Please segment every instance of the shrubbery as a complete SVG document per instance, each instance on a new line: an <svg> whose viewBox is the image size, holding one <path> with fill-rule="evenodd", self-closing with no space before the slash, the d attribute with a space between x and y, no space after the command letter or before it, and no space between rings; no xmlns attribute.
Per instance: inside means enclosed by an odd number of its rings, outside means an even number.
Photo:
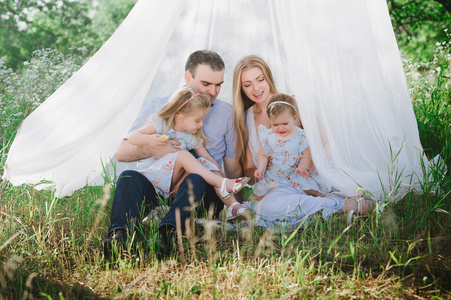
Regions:
<svg viewBox="0 0 451 300"><path fill-rule="evenodd" d="M0 145L4 145L10 142L15 135L22 120L41 104L46 99L62 84L68 79L84 64L87 59L85 55L86 50L82 48L78 49L71 49L75 54L64 55L53 49L45 49L33 51L33 59L24 63L24 68L17 71L8 68L0 58Z"/></svg>

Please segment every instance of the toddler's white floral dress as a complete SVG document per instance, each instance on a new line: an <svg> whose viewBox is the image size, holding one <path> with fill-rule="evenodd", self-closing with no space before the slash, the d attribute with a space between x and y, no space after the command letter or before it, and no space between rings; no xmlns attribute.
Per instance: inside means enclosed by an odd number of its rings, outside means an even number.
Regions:
<svg viewBox="0 0 451 300"><path fill-rule="evenodd" d="M303 177L296 173L295 170L304 150L309 147L308 142L303 129L296 127L296 132L294 136L288 140L278 140L272 129L260 125L258 129L259 137L260 142L264 149L266 154L271 157L272 167L265 172L263 180L260 180L254 188L254 193L258 196L263 196L273 189L282 186L291 187L297 190L308 190L313 189L325 195L329 190L326 184L323 183L316 169L311 172L309 178Z"/></svg>

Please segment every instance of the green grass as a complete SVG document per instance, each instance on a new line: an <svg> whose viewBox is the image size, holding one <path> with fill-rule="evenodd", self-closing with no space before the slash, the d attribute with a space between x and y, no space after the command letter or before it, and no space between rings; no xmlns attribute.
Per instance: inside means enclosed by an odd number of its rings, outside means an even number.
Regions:
<svg viewBox="0 0 451 300"><path fill-rule="evenodd" d="M21 298L26 293L37 295L44 293L55 299L62 295L65 299L106 297L169 298L241 298L350 298L433 297L446 298L450 296L450 224L449 203L434 209L441 197L410 194L395 205L389 206L381 219L375 217L359 218L349 227L344 218L334 217L326 222L319 217L315 218L310 226L300 230L292 237L290 233L275 234L262 228L246 228L230 232L220 228L196 225L184 241L183 248L167 260L158 261L154 250L145 250L138 236L112 260L104 259L99 240L105 235L109 220L110 203L103 207L102 200L111 198L107 188L106 196L100 188L86 188L76 192L73 196L55 200L50 193L36 191L28 187L12 187L8 182L1 186L2 204L0 220L3 225L0 230L1 296L12 299ZM146 237L152 241L156 224L151 224L149 229L144 230ZM53 200L55 205L50 209Z"/></svg>
<svg viewBox="0 0 451 300"><path fill-rule="evenodd" d="M168 259L158 260L153 246L147 248L144 239L155 240L156 222L142 228L143 236L131 237L125 248L117 252L113 259L105 259L99 241L106 235L114 188L104 187L87 187L77 191L72 196L58 199L49 191L39 191L27 186L14 187L4 180L0 185L0 299L42 298L48 299L116 298L251 299L370 298L451 299L451 179L439 166L430 171L430 180L423 185L421 193L410 193L395 203L389 203L380 220L373 216L357 218L351 227L343 217L335 216L326 221L316 216L309 226L294 233L275 233L259 228L243 228L234 232L212 226L192 225L183 240L183 246ZM450 43L438 46L433 60L427 65L406 61L405 66L420 132L420 137L426 153L431 158L439 153L450 169L451 150L450 67ZM1 69L2 131L0 165L4 165L7 152L20 120L39 103L27 103L29 98L20 96L26 91L40 102L58 87L56 83L43 92L36 91L28 73L17 73ZM35 70L43 85L49 69L42 67ZM47 65L48 55L36 58L35 65ZM76 67L71 58L60 57L59 61ZM17 111L26 107L30 108L27 112Z"/></svg>

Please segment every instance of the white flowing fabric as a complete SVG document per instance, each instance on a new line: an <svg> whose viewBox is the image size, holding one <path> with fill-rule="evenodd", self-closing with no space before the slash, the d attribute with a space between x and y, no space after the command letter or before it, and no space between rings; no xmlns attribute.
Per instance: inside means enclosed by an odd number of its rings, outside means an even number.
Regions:
<svg viewBox="0 0 451 300"><path fill-rule="evenodd" d="M257 54L268 62L273 71L278 91L295 94L317 169L334 186L347 194L355 194L359 186L381 199L394 183L393 174L402 173L401 180L408 185L422 180L420 161L422 149L404 75L385 0L265 0L228 0L156 1L140 0L120 27L98 52L70 79L25 120L10 149L6 163L4 177L16 185L25 183L32 184L49 181L36 187L55 186L59 196L68 195L87 184L102 184L102 162L108 162L128 130L143 103L155 97L168 95L183 84L184 62L190 53L199 49L212 49L222 56L226 64L225 82L219 98L231 103L233 68L238 60L249 54ZM407 190L407 185L402 185L391 200L395 200ZM394 163L391 158L399 151L397 159Z"/></svg>
<svg viewBox="0 0 451 300"><path fill-rule="evenodd" d="M288 65L290 85L299 102L301 118L311 146L311 150L317 169L336 188L348 195L355 194L360 187L371 193L378 199L384 199L384 190L388 200L396 201L408 187L403 185L398 192L395 186L402 181L405 185L423 180L420 159L422 151L416 121L411 104L399 54L385 1L326 1L279 2L277 12L283 44L291 43L285 48L288 62L296 62ZM324 146L324 140L329 142L330 152ZM300 22L295 20L308 20L308 22Z"/></svg>

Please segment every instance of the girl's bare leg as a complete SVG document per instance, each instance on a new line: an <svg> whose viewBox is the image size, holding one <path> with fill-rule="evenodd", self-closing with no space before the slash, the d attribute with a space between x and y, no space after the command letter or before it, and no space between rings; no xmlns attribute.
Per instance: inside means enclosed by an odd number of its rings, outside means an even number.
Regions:
<svg viewBox="0 0 451 300"><path fill-rule="evenodd" d="M228 207L235 202L237 202L236 198L233 195L231 196L227 199L223 199L223 198L219 192L218 188L217 190L216 188L216 193L218 196L227 207ZM221 173L217 171L211 171L216 174L222 178Z"/></svg>
<svg viewBox="0 0 451 300"><path fill-rule="evenodd" d="M198 174L208 183L218 188L220 188L222 184L223 178L218 171L211 171L208 169L201 163L190 153L187 151L182 150L177 156L177 159L175 163L173 175L171 183L172 186L175 186L185 171L188 173ZM235 179L228 179L226 185L227 191L231 192L236 181ZM224 201L217 191L218 195L223 201L229 207L232 203L237 202L235 198L231 197Z"/></svg>
<svg viewBox="0 0 451 300"><path fill-rule="evenodd" d="M228 209L233 203L238 202L234 196L233 194L230 198L229 198L225 200L223 199L218 190L216 190L216 192L218 196L225 205L226 205ZM188 174L186 171L185 173L183 169L180 172L181 176L177 183L173 186L172 185L171 192L177 193L176 192L180 184L183 180ZM232 210L232 216L236 216L239 209L242 208L241 204L234 206ZM221 173L217 171L213 171L213 172L217 172L219 174Z"/></svg>
<svg viewBox="0 0 451 300"><path fill-rule="evenodd" d="M223 177L219 171L210 171L203 165L190 153L186 151L181 151L177 156L172 179L172 186L174 186L179 182L181 177L183 174L190 173L198 174L199 175L210 184L218 188L220 188L222 184ZM238 203L235 197L232 196L225 200L223 198L220 194L218 189L216 189L216 193L223 203L229 208L233 203ZM233 207L231 212L232 216L237 216L239 209L243 207L239 204ZM235 180L228 179L226 183L227 190L231 191L235 182ZM249 213L247 209L246 208L246 212Z"/></svg>

